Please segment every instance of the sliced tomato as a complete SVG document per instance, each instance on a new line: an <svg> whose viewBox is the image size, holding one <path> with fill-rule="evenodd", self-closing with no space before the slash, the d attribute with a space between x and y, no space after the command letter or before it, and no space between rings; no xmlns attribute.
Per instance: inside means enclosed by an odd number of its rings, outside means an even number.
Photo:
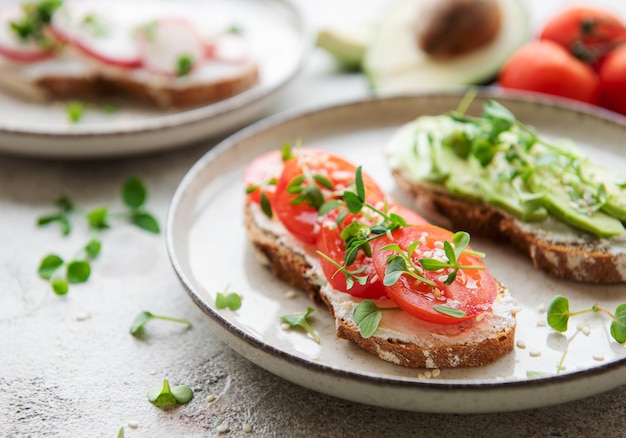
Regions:
<svg viewBox="0 0 626 438"><path fill-rule="evenodd" d="M284 167L281 150L274 150L259 156L249 163L244 172L244 181L249 198L252 202L259 203L264 192L272 206L273 199L276 188L276 183Z"/></svg>
<svg viewBox="0 0 626 438"><path fill-rule="evenodd" d="M381 279L377 273L372 260L363 251L359 251L355 261L350 266L345 267L346 246L341 234L343 229L353 221L356 221L370 227L383 220L375 221L362 214L357 216L349 215L338 224L336 220L338 212L334 211L325 217L317 240L317 250L336 263L331 262L324 257L320 257L320 263L327 280L334 289L351 294L356 297L367 299L376 299L386 297L387 293ZM414 212L399 205L390 205L388 211L402 216L408 224L420 224L427 223L425 219ZM348 271L367 278L366 284L361 284L355 279L350 288L347 283L345 273L338 269L337 265L344 266Z"/></svg>
<svg viewBox="0 0 626 438"><path fill-rule="evenodd" d="M334 199L339 198L345 189L354 184L357 167L341 157L330 152L306 148L300 148L297 157L286 161L284 169L276 185L276 193L274 199L274 211L278 218L288 231L301 241L308 244L315 244L319 232L318 211L319 205L312 205L308 201L301 202L302 195L288 192L289 186L298 178L306 178L300 185L304 190L311 191L321 195L317 200L319 204ZM372 198L376 202L385 199L384 193L371 177L362 173L366 195ZM313 178L322 176L333 186L329 190Z"/></svg>
<svg viewBox="0 0 626 438"><path fill-rule="evenodd" d="M449 285L443 284L452 268L444 268L439 271L423 271L421 275L436 285L432 286L403 273L396 283L387 287L388 296L401 308L415 317L429 322L441 324L455 324L474 317L490 308L497 296L498 287L494 277L485 269L460 269L454 281ZM400 228L392 233L392 238L385 236L372 242L372 256L378 277L384 278L390 255L397 254L390 250L380 249L392 243L396 244L405 252L413 242L420 241L411 258L416 265L421 268L420 258L441 258L443 249L437 249L446 241L451 242L453 235L450 231L428 224L421 224L413 226ZM482 260L476 256L462 253L457 261L462 265L484 267ZM461 317L451 316L436 309L437 305L465 312Z"/></svg>

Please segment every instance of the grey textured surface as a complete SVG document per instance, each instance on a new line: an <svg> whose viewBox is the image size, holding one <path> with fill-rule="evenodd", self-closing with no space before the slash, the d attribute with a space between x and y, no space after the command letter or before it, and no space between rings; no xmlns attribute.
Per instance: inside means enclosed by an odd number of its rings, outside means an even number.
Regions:
<svg viewBox="0 0 626 438"><path fill-rule="evenodd" d="M150 156L94 162L46 161L0 156L0 437L114 437L123 425L127 437L213 436L314 437L432 436L436 437L501 436L550 437L626 436L626 390L625 386L604 394L549 408L512 413L469 415L411 413L366 406L330 397L291 384L255 366L222 344L208 329L204 315L193 306L170 265L162 236L149 235L128 225L117 225L104 233L102 255L93 265L92 278L85 284L73 286L66 297L55 297L35 272L41 258L52 250L70 258L85 241L88 231L78 226L70 238L62 238L57 227L36 228L35 218L51 210L51 201L64 193L85 208L107 205L116 212L122 208L118 191L123 180L132 173L143 178L149 190L148 208L164 223L171 197L184 173L213 143L207 143ZM319 103L338 97L348 98L366 94L366 83L360 75L335 76L327 58L318 52L302 76L284 92L275 109ZM165 377L173 384L189 384L196 394L190 404L164 412L147 402L146 391ZM143 339L130 336L127 329L140 310L190 319L193 328L157 321L147 325ZM249 434L243 431L245 423L253 429ZM219 432L227 424L227 432Z"/></svg>
<svg viewBox="0 0 626 438"><path fill-rule="evenodd" d="M475 415L438 415L395 411L351 403L303 389L270 374L237 355L213 336L205 324L205 317L191 303L170 266L162 236L148 235L128 225L116 225L102 235L103 253L93 265L93 275L87 284L73 286L66 297L55 297L34 273L41 257L52 250L69 257L83 242L86 233L78 227L70 238L62 238L56 227L35 228L35 218L50 210L50 201L64 192L86 208L109 204L112 210L121 209L117 188L128 174L141 175L149 189L149 206L163 222L173 190L186 170L205 151L206 145L142 158L93 162L47 162L0 156L0 352L0 436L15 437L38 436L113 436L124 425L127 437L208 436L400 436L410 433L444 437L465 436L471 429L485 436L598 436L623 436L626 429L626 388L560 406L522 412ZM196 395L189 404L164 413L146 400L147 389L160 383L166 377L174 384L190 384ZM146 326L145 336L138 340L127 333L135 314L143 310L191 319L192 329L158 321ZM244 423L252 426L252 434L243 432ZM228 424L229 432L217 432L222 424ZM137 429L127 426L137 421ZM216 400L206 402L212 394Z"/></svg>

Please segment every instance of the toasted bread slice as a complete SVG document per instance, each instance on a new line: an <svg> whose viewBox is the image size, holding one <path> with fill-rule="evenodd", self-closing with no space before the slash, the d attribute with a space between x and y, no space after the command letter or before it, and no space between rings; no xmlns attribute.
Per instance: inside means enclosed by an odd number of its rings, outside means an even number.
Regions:
<svg viewBox="0 0 626 438"><path fill-rule="evenodd" d="M333 289L327 282L321 270L313 248L298 243L282 226L278 221L266 218L255 203L246 203L244 216L247 233L254 247L260 255L262 262L272 270L273 274L297 288L304 290L315 302L324 302L335 319L337 336L352 341L360 348L388 362L411 368L440 368L482 366L493 362L514 349L516 305L508 289L499 283L499 296L492 309L471 320L455 325L444 325L428 323L417 319L404 312L383 312L383 318L376 333L368 338L363 338L352 316L353 309L363 300ZM381 306L390 305L391 300L381 300L376 303Z"/></svg>
<svg viewBox="0 0 626 438"><path fill-rule="evenodd" d="M259 80L259 68L257 62L251 59L245 62L229 64L221 63L207 64L204 68L204 74L200 72L181 78L165 78L142 71L133 72L116 69L99 69L83 68L72 74L68 64L68 73L63 72L63 64L68 62L66 56L58 59L42 61L38 66L20 64L4 60L0 62L0 85L5 91L23 98L36 101L103 98L116 96L149 103L162 108L189 108L222 100L239 94L253 87Z"/></svg>
<svg viewBox="0 0 626 438"><path fill-rule="evenodd" d="M480 236L511 244L530 258L535 267L559 278L594 284L608 284L626 282L626 242L613 239L602 239L550 219L539 223L524 223L508 213L485 202L466 199L454 195L442 186L412 181L398 168L392 170L398 185L412 194L415 199L419 210L441 225L453 229L464 230L475 236Z"/></svg>

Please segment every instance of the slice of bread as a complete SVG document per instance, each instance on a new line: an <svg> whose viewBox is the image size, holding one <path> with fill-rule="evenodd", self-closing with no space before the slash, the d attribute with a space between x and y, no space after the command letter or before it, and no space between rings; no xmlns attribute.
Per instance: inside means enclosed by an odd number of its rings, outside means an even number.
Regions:
<svg viewBox="0 0 626 438"><path fill-rule="evenodd" d="M104 7L93 0L79 3L87 8L92 3L95 13L84 17L98 17L100 13L110 13L113 22L123 29L125 37L124 45L142 46L135 35L144 23L154 23L158 20L178 20L192 28L206 53L194 54L191 71L180 75L174 71L176 62L186 55L185 36L181 41L171 38L178 53L170 47L164 48L176 54L163 55L176 58L171 62L171 72L150 68L144 58L138 58L144 63L132 67L124 66L112 61L107 61L107 57L90 55L76 42L54 30L46 32L56 48L52 55L37 60L21 61L5 56L0 56L0 86L7 92L21 98L35 101L96 99L119 97L164 108L191 108L230 98L257 85L260 79L260 73L258 61L248 48L244 36L237 36L224 27L221 22L219 26L201 25L211 21L186 10L181 6L177 9L160 0L153 0L151 8L115 3L115 8ZM227 40L230 36L231 53L234 39L239 41L234 52L222 57L207 54L212 50L218 53L218 40ZM4 38L15 38L18 52L20 46L19 39L6 32ZM53 14L65 14L69 11L59 9ZM22 43L26 47L33 42L27 40ZM170 44L168 34L162 37ZM49 24L47 29L53 29L55 25Z"/></svg>
<svg viewBox="0 0 626 438"><path fill-rule="evenodd" d="M499 284L499 296L491 310L483 313L476 318L456 325L443 325L424 322L402 311L384 312L377 332L369 338L363 338L352 316L353 309L363 300L334 289L328 284L320 267L314 248L302 244L292 237L277 220L270 220L260 210L258 204L246 203L244 210L245 227L249 238L264 264L270 268L275 276L304 291L316 302L325 303L335 320L337 336L353 342L360 348L388 362L411 368L443 368L481 366L494 362L513 349L516 325L516 304L507 288ZM391 305L391 300L376 300L379 306Z"/></svg>
<svg viewBox="0 0 626 438"><path fill-rule="evenodd" d="M626 282L626 242L617 238L603 239L575 229L561 222L551 219L537 223L525 223L506 212L485 202L465 199L454 195L444 187L412 180L397 167L391 170L399 186L412 194L419 210L436 223L447 228L467 231L474 236L486 237L494 240L511 244L530 258L534 266L558 278L596 284L610 284Z"/></svg>

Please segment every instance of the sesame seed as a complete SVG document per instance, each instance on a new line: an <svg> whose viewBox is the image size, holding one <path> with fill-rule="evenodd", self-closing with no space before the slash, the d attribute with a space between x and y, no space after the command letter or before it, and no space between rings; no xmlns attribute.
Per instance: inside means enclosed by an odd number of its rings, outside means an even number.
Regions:
<svg viewBox="0 0 626 438"><path fill-rule="evenodd" d="M591 331L589 327L588 326L584 326L586 327L583 327L582 332L584 335L589 336L589 335Z"/></svg>
<svg viewBox="0 0 626 438"><path fill-rule="evenodd" d="M252 428L248 423L244 423L242 426L242 430L244 433L248 433L252 432Z"/></svg>
<svg viewBox="0 0 626 438"><path fill-rule="evenodd" d="M88 313L84 312L80 312L75 315L75 319L78 321L84 321L90 318L90 316Z"/></svg>
<svg viewBox="0 0 626 438"><path fill-rule="evenodd" d="M524 341L520 340L519 339L516 343L517 347L521 349L525 349L526 347L526 343Z"/></svg>
<svg viewBox="0 0 626 438"><path fill-rule="evenodd" d="M211 403L216 400L216 396L213 394L211 394L206 397L206 401L207 403Z"/></svg>
<svg viewBox="0 0 626 438"><path fill-rule="evenodd" d="M296 297L297 295L295 291L291 290L290 290L285 293L285 298L290 299L292 299Z"/></svg>
<svg viewBox="0 0 626 438"><path fill-rule="evenodd" d="M129 427L134 429L138 428L139 424L137 421L132 420L127 422L128 426Z"/></svg>
<svg viewBox="0 0 626 438"><path fill-rule="evenodd" d="M593 359L597 361L604 361L604 355L600 353L598 353L593 355Z"/></svg>
<svg viewBox="0 0 626 438"><path fill-rule="evenodd" d="M432 376L432 372L430 371L426 371L424 374L427 379L430 379Z"/></svg>
<svg viewBox="0 0 626 438"><path fill-rule="evenodd" d="M418 376L419 379L424 379L426 378L425 374L421 373L419 373Z"/></svg>
<svg viewBox="0 0 626 438"><path fill-rule="evenodd" d="M432 375L433 377L437 377L441 374L441 370L438 368L436 368L432 370Z"/></svg>
<svg viewBox="0 0 626 438"><path fill-rule="evenodd" d="M281 327L282 330L286 330L285 331L290 329L290 325L287 323L282 323L280 327Z"/></svg>
<svg viewBox="0 0 626 438"><path fill-rule="evenodd" d="M540 303L537 310L538 310L539 313L544 313L546 310L546 304L544 303Z"/></svg>
<svg viewBox="0 0 626 438"><path fill-rule="evenodd" d="M537 357L541 356L541 351L535 350L531 350L529 353L530 356L533 357Z"/></svg>
<svg viewBox="0 0 626 438"><path fill-rule="evenodd" d="M435 241L434 244L435 248L443 249L444 247L444 246L443 242L439 241Z"/></svg>
<svg viewBox="0 0 626 438"><path fill-rule="evenodd" d="M538 322L537 320L536 326L539 327L545 327L546 325L546 321L544 320L539 320Z"/></svg>
<svg viewBox="0 0 626 438"><path fill-rule="evenodd" d="M219 433L223 433L229 431L229 425L226 423L222 423L216 427L216 431Z"/></svg>

